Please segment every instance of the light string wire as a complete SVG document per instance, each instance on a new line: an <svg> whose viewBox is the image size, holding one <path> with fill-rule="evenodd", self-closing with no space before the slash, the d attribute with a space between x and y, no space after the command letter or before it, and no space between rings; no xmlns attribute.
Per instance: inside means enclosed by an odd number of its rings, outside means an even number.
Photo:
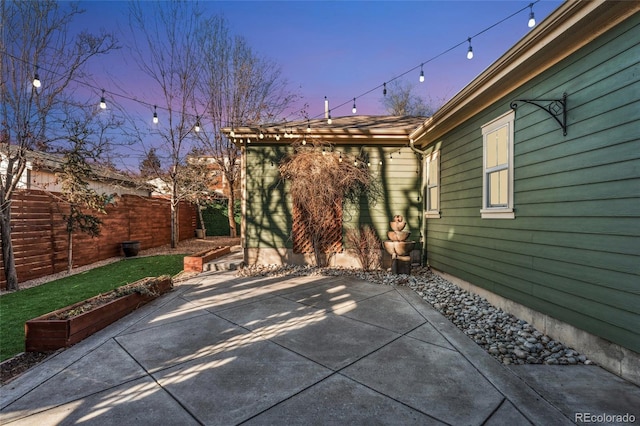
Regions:
<svg viewBox="0 0 640 426"><path fill-rule="evenodd" d="M508 20L528 9L541 0L535 0L526 6L520 9L508 16L486 28L473 35L468 37L461 42L447 49L442 52L404 72L365 92L355 97L340 104L332 109L338 109L347 105L356 99L367 95L386 86L386 84L392 82L405 76L410 73L422 68L425 65L466 44L469 39L473 39L485 33ZM314 119L321 118L324 114L319 114L311 118Z"/></svg>
<svg viewBox="0 0 640 426"><path fill-rule="evenodd" d="M382 84L376 86L342 103L335 107L331 108L333 110L341 108L356 100L384 87L389 83L399 79L410 73L422 68L423 66L468 43L470 39L474 39L528 9L529 9L541 0L534 0L510 15L491 25L473 35L466 38L459 43L424 61L402 73L395 76L387 80ZM98 93L106 94L112 97L124 99L150 108L163 110L168 112L176 110L168 107L159 106L155 103L148 102L132 96L102 88L90 83L76 79L70 79L75 83L92 89ZM2 54L12 58L32 67L36 70L42 70L60 77L64 75L18 57L3 49ZM302 111L295 111L291 113L282 121L260 125L259 127L267 127L286 126L287 118L292 116ZM202 114L198 115L181 111L182 115L196 119L202 118ZM322 118L325 112L306 118L307 121ZM234 126L234 122L225 122L228 125Z"/></svg>

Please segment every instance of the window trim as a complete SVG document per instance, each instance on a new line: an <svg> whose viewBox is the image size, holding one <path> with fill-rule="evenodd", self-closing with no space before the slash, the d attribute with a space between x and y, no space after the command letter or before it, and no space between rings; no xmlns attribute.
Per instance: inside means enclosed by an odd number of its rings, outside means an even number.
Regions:
<svg viewBox="0 0 640 426"><path fill-rule="evenodd" d="M440 151L436 150L425 157L425 183L424 190L425 194L424 198L425 202L425 209L424 218L441 218L440 207L441 200L440 197ZM438 204L437 209L430 210L429 208L431 203L429 189L436 187L437 191ZM430 167L435 163L436 171L435 184L429 185Z"/></svg>
<svg viewBox="0 0 640 426"><path fill-rule="evenodd" d="M514 130L515 112L511 110L481 126L483 142L482 194L482 207L480 211L482 219L515 219L514 202ZM487 158L487 135L507 125L507 135L508 139L507 144L507 168L508 173L507 182L508 186L507 195L507 207L489 207L488 202L488 179L489 173L496 171L495 167L488 169L486 164Z"/></svg>

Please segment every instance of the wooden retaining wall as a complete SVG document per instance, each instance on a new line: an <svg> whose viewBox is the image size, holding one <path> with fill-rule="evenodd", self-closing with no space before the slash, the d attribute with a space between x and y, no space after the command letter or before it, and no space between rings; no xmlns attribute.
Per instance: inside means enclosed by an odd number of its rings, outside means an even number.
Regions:
<svg viewBox="0 0 640 426"><path fill-rule="evenodd" d="M54 195L43 191L29 190L17 193L12 201L12 236L18 279L21 282L66 270L68 261L68 238L63 217L69 210L68 205ZM107 215L97 213L103 222L100 236L93 238L83 233L74 233L73 262L75 267L122 255L120 242L130 240L139 240L142 250L170 243L170 207L168 199L142 197L133 195L124 195L117 198L115 204L107 206ZM196 224L196 211L192 204L181 203L179 211L179 240L194 238ZM0 261L0 288L5 288L4 269Z"/></svg>

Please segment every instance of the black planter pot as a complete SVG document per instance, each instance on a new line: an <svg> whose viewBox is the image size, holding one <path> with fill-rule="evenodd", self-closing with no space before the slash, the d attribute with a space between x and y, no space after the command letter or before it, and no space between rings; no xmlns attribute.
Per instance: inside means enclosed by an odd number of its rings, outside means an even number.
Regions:
<svg viewBox="0 0 640 426"><path fill-rule="evenodd" d="M140 250L140 242L138 241L125 241L121 243L122 249L123 252L126 257L132 257L137 256Z"/></svg>

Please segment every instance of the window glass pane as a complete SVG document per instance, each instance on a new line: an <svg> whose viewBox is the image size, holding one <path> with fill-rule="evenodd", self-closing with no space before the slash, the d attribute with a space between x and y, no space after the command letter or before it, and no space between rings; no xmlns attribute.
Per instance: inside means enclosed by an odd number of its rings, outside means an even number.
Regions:
<svg viewBox="0 0 640 426"><path fill-rule="evenodd" d="M431 187L433 188L429 188L429 195L428 202L429 200L428 210L432 211L433 210L438 210L439 208L438 201L439 203L438 196L438 188L436 187Z"/></svg>
<svg viewBox="0 0 640 426"><path fill-rule="evenodd" d="M502 164L506 164L508 160L508 128L506 125L495 131L487 134L486 155L486 167L489 168L495 167Z"/></svg>
<svg viewBox="0 0 640 426"><path fill-rule="evenodd" d="M495 172L489 174L489 207L507 206L508 186L507 180L508 178L508 171L507 169Z"/></svg>
<svg viewBox="0 0 640 426"><path fill-rule="evenodd" d="M508 160L508 155L507 157L508 151L508 134L507 130L509 129L505 126L496 131L497 164L506 164Z"/></svg>
<svg viewBox="0 0 640 426"><path fill-rule="evenodd" d="M437 183L437 160L434 160L429 162L428 185L436 185Z"/></svg>
<svg viewBox="0 0 640 426"><path fill-rule="evenodd" d="M486 145L486 167L489 168L495 167L498 163L497 162L497 143L496 132L492 132L486 135L487 142Z"/></svg>

